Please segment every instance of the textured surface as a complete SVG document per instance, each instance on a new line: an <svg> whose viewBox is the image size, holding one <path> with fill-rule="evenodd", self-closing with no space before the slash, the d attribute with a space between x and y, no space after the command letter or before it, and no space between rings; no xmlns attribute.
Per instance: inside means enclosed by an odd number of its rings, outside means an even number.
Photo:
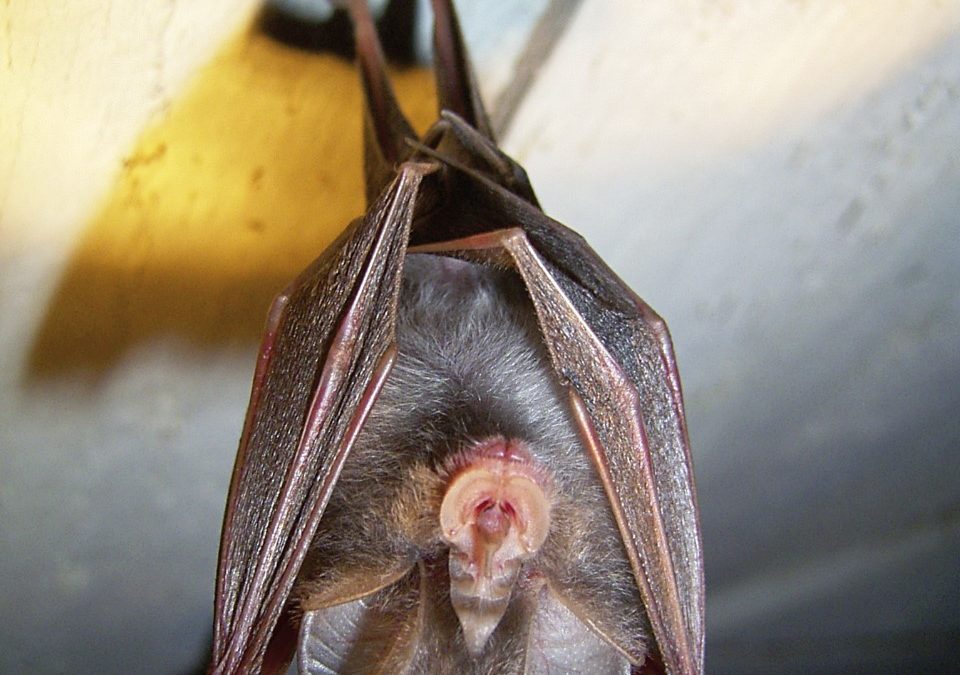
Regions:
<svg viewBox="0 0 960 675"><path fill-rule="evenodd" d="M41 327L62 293L57 286L94 227L96 207L116 175L136 165L132 148L146 121L164 117L190 75L216 51L223 35L248 17L253 2L207 1L201 9L187 2L8 2L0 5L0 339L0 611L4 627L0 639L0 673L185 673L207 648L217 535L236 432L249 388L250 350L227 346L203 353L184 349L178 337L164 345L150 338L122 351L94 377L88 369L55 369L51 378L32 378L31 358ZM51 360L83 365L85 348L133 332L141 298L131 291L157 249L150 227L154 218L129 219L129 238L118 229L103 229L88 249L99 249L104 268L124 270L94 291L87 275L67 310L93 318L109 306L112 318L72 324Z"/></svg>
<svg viewBox="0 0 960 675"><path fill-rule="evenodd" d="M957 1L689 2L586 0L504 143L527 167L546 210L577 229L670 324L684 381L703 515L708 591L707 672L944 672L960 635L958 410L960 385L960 197L960 17ZM206 648L219 520L253 368L257 334L271 296L331 237L310 227L334 228L360 209L359 147L346 148L355 118L308 103L322 85L352 82L350 68L296 78L305 63L277 55L267 79L240 78L189 110L229 112L201 135L185 134L159 158L148 119L163 125L177 119L188 76L216 52L244 17L234 2L90 2L46 12L47 2L0 3L0 445L1 672L184 672ZM350 186L319 172L300 179L318 154L354 163L354 192L347 201L327 193ZM255 172L272 147L291 148L288 138L302 139L282 173ZM221 153L206 141L242 138L245 150ZM254 43L230 52L260 62L271 58ZM463 8L468 37L487 13ZM100 274L70 276L84 254ZM487 81L489 47L475 51L482 80ZM184 226L192 227L189 247L169 245ZM30 358L48 344L43 378ZM123 210L104 227L101 203ZM487 35L513 34L499 18ZM250 102L272 94L275 108ZM59 340L42 342L51 324Z"/></svg>

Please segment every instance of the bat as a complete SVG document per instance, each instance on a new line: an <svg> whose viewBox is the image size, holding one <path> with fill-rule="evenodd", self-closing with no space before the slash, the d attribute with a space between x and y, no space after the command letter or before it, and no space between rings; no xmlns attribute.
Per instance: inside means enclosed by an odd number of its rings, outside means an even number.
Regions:
<svg viewBox="0 0 960 675"><path fill-rule="evenodd" d="M702 673L704 592L698 511L680 382L667 325L573 231L543 214L524 170L499 149L478 92L451 0L432 0L440 119L418 139L394 100L373 22L364 1L349 1L365 105L364 132L367 211L275 299L270 308L224 516L216 590L211 673L285 672L294 657L302 673Z"/></svg>

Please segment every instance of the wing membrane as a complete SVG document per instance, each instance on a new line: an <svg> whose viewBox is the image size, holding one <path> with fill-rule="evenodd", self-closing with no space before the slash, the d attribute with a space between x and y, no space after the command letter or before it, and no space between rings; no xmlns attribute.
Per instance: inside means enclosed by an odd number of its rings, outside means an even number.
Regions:
<svg viewBox="0 0 960 675"><path fill-rule="evenodd" d="M260 358L245 429L229 494L218 575L214 648L215 672L233 672L237 667L256 668L287 597L352 440L389 367L397 299L409 230L420 181L429 166L409 163L377 204L286 290L274 305Z"/></svg>

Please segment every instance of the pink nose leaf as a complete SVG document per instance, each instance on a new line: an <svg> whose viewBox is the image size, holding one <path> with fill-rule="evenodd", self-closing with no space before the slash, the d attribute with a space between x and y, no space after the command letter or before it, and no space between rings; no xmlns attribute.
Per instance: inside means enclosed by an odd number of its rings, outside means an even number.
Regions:
<svg viewBox="0 0 960 675"><path fill-rule="evenodd" d="M450 546L449 570L451 581L451 601L460 622L468 649L475 655L480 653L505 612L522 562L534 556L546 538L550 524L549 482L544 471L533 464L529 454L518 441L495 438L477 444L458 457L440 509L440 519L443 538Z"/></svg>

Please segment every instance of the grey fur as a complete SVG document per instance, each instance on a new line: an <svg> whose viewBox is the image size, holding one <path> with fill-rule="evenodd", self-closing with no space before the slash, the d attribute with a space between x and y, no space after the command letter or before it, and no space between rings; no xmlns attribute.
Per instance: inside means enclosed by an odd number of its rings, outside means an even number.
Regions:
<svg viewBox="0 0 960 675"><path fill-rule="evenodd" d="M531 616L536 610L536 590L545 585L582 620L588 619L606 638L638 661L646 653L650 632L635 583L604 492L568 411L564 388L557 382L539 335L535 314L521 282L514 273L431 255L407 256L397 326L398 359L343 469L294 593L305 611L350 600L365 586L392 570L411 570L404 581L378 592L376 606L399 626L420 600L425 606L416 647L404 663L410 672L522 673ZM551 532L537 557L525 564L509 609L478 662L467 654L448 598L447 551L440 537L438 511L445 484L445 461L471 443L493 435L525 440L535 460L553 479L553 502Z"/></svg>

